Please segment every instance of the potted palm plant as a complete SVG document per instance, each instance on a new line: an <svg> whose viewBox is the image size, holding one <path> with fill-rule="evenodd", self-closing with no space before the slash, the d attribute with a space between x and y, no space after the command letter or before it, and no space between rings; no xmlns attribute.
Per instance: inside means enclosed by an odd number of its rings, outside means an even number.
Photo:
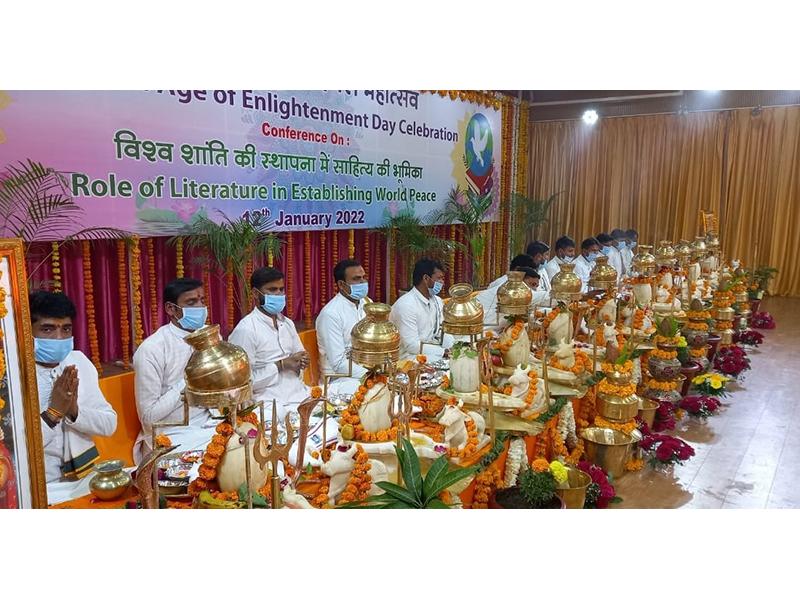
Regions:
<svg viewBox="0 0 800 600"><path fill-rule="evenodd" d="M529 198L520 194L512 194L510 202L510 212L512 216L512 225L510 233L510 245L512 249L512 255L523 253L528 236L531 232L534 239L541 239L542 228L549 220L549 211L554 201L562 192L552 193L547 199L535 198Z"/></svg>

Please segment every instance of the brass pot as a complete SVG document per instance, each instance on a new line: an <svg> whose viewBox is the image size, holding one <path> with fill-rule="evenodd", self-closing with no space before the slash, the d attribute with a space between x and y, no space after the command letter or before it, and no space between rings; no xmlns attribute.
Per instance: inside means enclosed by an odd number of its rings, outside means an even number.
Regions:
<svg viewBox="0 0 800 600"><path fill-rule="evenodd" d="M675 247L675 253L676 257L681 265L685 267L691 262L693 253L691 243L687 240L681 240Z"/></svg>
<svg viewBox="0 0 800 600"><path fill-rule="evenodd" d="M652 377L658 381L672 381L680 374L681 364L677 358L668 359L664 359L651 355L648 360L648 369Z"/></svg>
<svg viewBox="0 0 800 600"><path fill-rule="evenodd" d="M653 247L648 245L639 245L637 248L637 253L632 260L632 266L635 272L645 276L650 276L656 274L657 267L656 258L648 252Z"/></svg>
<svg viewBox="0 0 800 600"><path fill-rule="evenodd" d="M629 384L632 378L632 372L630 371L625 372L617 371L616 369L610 373L606 377L612 384L620 386Z"/></svg>
<svg viewBox="0 0 800 600"><path fill-rule="evenodd" d="M208 325L186 336L184 340L195 349L184 371L186 383L185 391L186 399L191 406L225 408L248 401L252 398L251 371L249 360L245 351L240 347L221 340L219 325Z"/></svg>
<svg viewBox="0 0 800 600"><path fill-rule="evenodd" d="M671 242L667 240L663 240L659 242L659 246L655 253L656 263L659 267L672 265L676 259L676 254L674 249L671 245Z"/></svg>
<svg viewBox="0 0 800 600"><path fill-rule="evenodd" d="M654 422L656 412L659 406L659 403L649 398L639 398L639 402L638 417L652 429Z"/></svg>
<svg viewBox="0 0 800 600"><path fill-rule="evenodd" d="M745 305L749 304L749 296L747 291L743 290L734 294L734 302L741 305Z"/></svg>
<svg viewBox="0 0 800 600"><path fill-rule="evenodd" d="M635 394L625 397L598 392L596 404L597 412L604 418L610 421L621 423L625 423L633 419L637 416L639 403L639 398Z"/></svg>
<svg viewBox="0 0 800 600"><path fill-rule="evenodd" d="M586 494L588 486L592 483L591 477L586 473L577 468L567 467L568 477L567 483L570 487L566 488L560 488L555 491L564 503L567 509L583 509L585 502Z"/></svg>
<svg viewBox="0 0 800 600"><path fill-rule="evenodd" d="M397 361L399 357L400 337L399 331L389 319L391 308L388 304L372 302L364 306L366 317L354 325L351 331L352 356L353 361L365 367L369 368L381 365L388 361Z"/></svg>
<svg viewBox="0 0 800 600"><path fill-rule="evenodd" d="M595 266L590 273L590 278L588 284L591 289L602 289L607 290L616 287L618 274L616 270L608 263L609 258L604 255L597 258L595 262Z"/></svg>
<svg viewBox="0 0 800 600"><path fill-rule="evenodd" d="M614 477L619 477L625 474L625 465L630 447L634 441L632 437L620 431L608 428L591 427L583 429L580 435L585 442L585 448L587 459L591 462L598 465Z"/></svg>
<svg viewBox="0 0 800 600"><path fill-rule="evenodd" d="M575 265L572 263L565 263L560 265L560 271L551 279L551 293L553 298L564 301L568 301L580 299L582 287L581 279L574 273Z"/></svg>
<svg viewBox="0 0 800 600"><path fill-rule="evenodd" d="M695 241L692 245L693 259L698 260L704 258L708 252L708 248L704 237L698 236Z"/></svg>
<svg viewBox="0 0 800 600"><path fill-rule="evenodd" d="M128 489L132 482L131 475L123 470L123 461L119 460L106 460L96 464L94 468L96 473L89 482L89 487L92 494L102 500L113 500L122 496Z"/></svg>
<svg viewBox="0 0 800 600"><path fill-rule="evenodd" d="M693 348L697 348L705 346L707 343L709 334L708 331L690 329L685 327L682 332L687 342L687 345Z"/></svg>
<svg viewBox="0 0 800 600"><path fill-rule="evenodd" d="M720 321L728 321L733 320L735 314L735 310L731 307L727 307L723 308L715 308L713 314L713 318Z"/></svg>
<svg viewBox="0 0 800 600"><path fill-rule="evenodd" d="M512 315L528 315L532 298L532 292L528 285L524 283L524 273L519 271L509 271L507 274L508 280L497 289L497 312L501 314Z"/></svg>
<svg viewBox="0 0 800 600"><path fill-rule="evenodd" d="M483 330L484 310L482 305L473 295L473 287L466 283L460 283L449 287L450 298L444 303L443 314L443 332L455 335L480 335Z"/></svg>

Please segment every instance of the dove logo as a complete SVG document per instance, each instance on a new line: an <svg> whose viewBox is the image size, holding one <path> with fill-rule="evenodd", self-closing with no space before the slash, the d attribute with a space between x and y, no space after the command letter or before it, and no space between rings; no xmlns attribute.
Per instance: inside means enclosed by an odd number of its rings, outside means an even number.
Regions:
<svg viewBox="0 0 800 600"><path fill-rule="evenodd" d="M483 193L485 187L491 187L491 177L493 169L493 138L491 125L488 119L481 113L476 113L471 118L467 127L465 139L465 161L467 168L467 175L479 192Z"/></svg>

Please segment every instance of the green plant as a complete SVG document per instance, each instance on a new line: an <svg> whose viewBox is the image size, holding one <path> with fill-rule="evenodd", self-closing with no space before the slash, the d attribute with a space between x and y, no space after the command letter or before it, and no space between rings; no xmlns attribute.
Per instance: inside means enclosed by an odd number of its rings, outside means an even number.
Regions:
<svg viewBox="0 0 800 600"><path fill-rule="evenodd" d="M757 289L752 291L766 292L770 282L778 272L778 269L768 266L760 266L753 271L750 276L751 285L755 285Z"/></svg>
<svg viewBox="0 0 800 600"><path fill-rule="evenodd" d="M33 160L28 159L24 162L7 165L0 178L0 236L20 238L25 242L25 253L27 259L32 241L58 240L59 246L82 239L127 238L130 234L124 230L108 227L81 227L86 215L84 209L76 203L69 191L68 181L62 173ZM40 267L51 258L52 250L28 274L29 283Z"/></svg>
<svg viewBox="0 0 800 600"><path fill-rule="evenodd" d="M529 198L520 194L512 194L510 204L513 222L510 234L510 241L513 254L524 253L527 237L531 232L534 239L541 239L543 226L549 222L549 211L554 201L562 192L552 193L547 199Z"/></svg>
<svg viewBox="0 0 800 600"><path fill-rule="evenodd" d="M345 504L342 508L430 509L441 509L450 508L438 496L450 486L476 473L476 467L451 469L447 455L442 455L435 460L424 478L422 477L419 458L409 439L402 438L402 447L396 447L396 453L404 485L399 485L388 482L379 482L375 484L385 492L381 495L368 497L365 501Z"/></svg>
<svg viewBox="0 0 800 600"><path fill-rule="evenodd" d="M530 505L537 508L544 507L553 500L556 494L557 483L553 474L549 469L542 472L536 472L531 468L527 468L519 475L518 485L521 494Z"/></svg>
<svg viewBox="0 0 800 600"><path fill-rule="evenodd" d="M461 244L440 238L434 235L428 223L417 215L414 209L414 202L406 200L404 206L394 215L385 211L383 224L374 231L381 233L389 242L390 250L401 256L405 257L403 281L411 282L411 269L415 261L425 256L443 261L448 256L455 252L457 248L462 248Z"/></svg>
<svg viewBox="0 0 800 600"><path fill-rule="evenodd" d="M276 258L280 256L282 241L274 234L269 231L273 225L271 219L259 213L247 219L241 218L233 220L223 215L223 221L216 223L207 217L201 216L192 223L190 235L186 239L187 248L201 250L204 254L199 260L216 265L218 271L225 272L231 269L238 285L239 293L235 300L240 312L244 312L243 307L246 303L249 287L245 271L248 260L257 255L264 255L271 251ZM174 243L179 238L172 238L169 242Z"/></svg>
<svg viewBox="0 0 800 600"><path fill-rule="evenodd" d="M464 224L465 236L468 241L471 262L473 267L472 278L472 284L474 288L480 287L482 266L486 240L480 227L487 217L493 202L493 197L491 192L482 195L475 192L470 188L463 190L457 186L449 192L447 201L442 209L431 214L430 219L432 223L440 224L459 223Z"/></svg>
<svg viewBox="0 0 800 600"><path fill-rule="evenodd" d="M458 359L462 354L462 353L469 358L474 358L478 355L477 351L470 342L457 341L459 342L455 342L451 349L451 359L454 360Z"/></svg>
<svg viewBox="0 0 800 600"><path fill-rule="evenodd" d="M658 321L657 328L659 335L670 338L677 336L680 330L680 322L673 317L667 316Z"/></svg>

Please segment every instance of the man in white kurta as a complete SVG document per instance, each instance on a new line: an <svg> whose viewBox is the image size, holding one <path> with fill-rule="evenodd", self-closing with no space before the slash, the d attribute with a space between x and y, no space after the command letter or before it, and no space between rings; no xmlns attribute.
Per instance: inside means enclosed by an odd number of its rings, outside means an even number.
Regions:
<svg viewBox="0 0 800 600"><path fill-rule="evenodd" d="M368 285L363 266L357 261L349 259L339 262L334 268L334 280L339 291L322 309L316 320L316 329L322 375L347 374L350 367L348 354L351 344L351 332L354 325L365 317L364 306L370 300L366 297ZM359 384L359 380L366 372L366 368L353 362L351 377L339 377L330 381L329 393L340 393L351 394L355 392Z"/></svg>
<svg viewBox="0 0 800 600"><path fill-rule="evenodd" d="M399 330L401 340L400 349L400 360L413 359L420 354L420 342L435 342L440 338L443 319L443 301L438 296L442 289L444 280L444 268L438 261L422 259L414 266L412 289L400 297L392 307L390 319ZM444 357L447 350L455 343L452 336L444 334L441 345L425 344L421 352L430 360L438 360Z"/></svg>
<svg viewBox="0 0 800 600"><path fill-rule="evenodd" d="M624 267L622 260L622 256L616 245L615 241L609 234L601 233L596 238L600 244L600 251L609 258L609 265L616 269L618 285L620 283L625 274Z"/></svg>
<svg viewBox="0 0 800 600"><path fill-rule="evenodd" d="M251 278L251 284L258 299L256 307L240 321L231 333L228 341L243 348L249 357L251 367L254 401L264 401L267 414L271 414L272 400L276 401L278 418L282 420L287 412L295 410L299 404L309 396L309 390L301 378L301 372L309 363L309 356L302 344L293 321L282 314L285 305L284 280L281 272L271 268L262 268L254 272Z"/></svg>
<svg viewBox="0 0 800 600"><path fill-rule="evenodd" d="M45 475L50 503L60 502L88 493L88 476L99 456L93 438L113 435L117 424L117 414L105 399L100 389L97 369L82 352L73 350L73 320L77 314L74 305L64 293L39 291L30 295L30 304L44 457Z"/></svg>
<svg viewBox="0 0 800 600"><path fill-rule="evenodd" d="M595 260L600 254L600 245L595 238L586 238L581 245L581 253L574 261L575 266L574 273L581 279L582 285L581 292L585 294L588 290L588 284L591 272L594 267Z"/></svg>
<svg viewBox="0 0 800 600"><path fill-rule="evenodd" d="M207 312L202 281L182 277L169 283L164 290L165 310L171 320L143 341L134 354L133 359L135 390L137 411L142 428L134 447L134 459L137 465L152 448L152 426L157 423L182 423L184 416L184 405L182 394L185 387L184 370L194 349L185 341L185 337L205 324ZM204 447L210 440L217 422L213 419L210 410L203 408L189 407L189 426L177 426L158 429L157 433L167 435L173 444L179 445L182 452Z"/></svg>
<svg viewBox="0 0 800 600"><path fill-rule="evenodd" d="M560 270L561 265L567 263L572 263L574 259L576 246L574 241L567 236L562 236L556 241L555 250L555 256L545 263L544 267L547 273L549 284Z"/></svg>
<svg viewBox="0 0 800 600"><path fill-rule="evenodd" d="M500 331L505 327L507 323L501 314L498 320L497 305L497 291L504 281L500 285L481 291L476 297L483 307L484 311L484 330ZM531 309L538 307L549 306L550 300L550 296L549 292L542 291L539 285L540 277L538 272L532 267L519 267L513 270L516 270L525 273L524 282L531 288L532 292ZM507 274L504 277L507 282Z"/></svg>

